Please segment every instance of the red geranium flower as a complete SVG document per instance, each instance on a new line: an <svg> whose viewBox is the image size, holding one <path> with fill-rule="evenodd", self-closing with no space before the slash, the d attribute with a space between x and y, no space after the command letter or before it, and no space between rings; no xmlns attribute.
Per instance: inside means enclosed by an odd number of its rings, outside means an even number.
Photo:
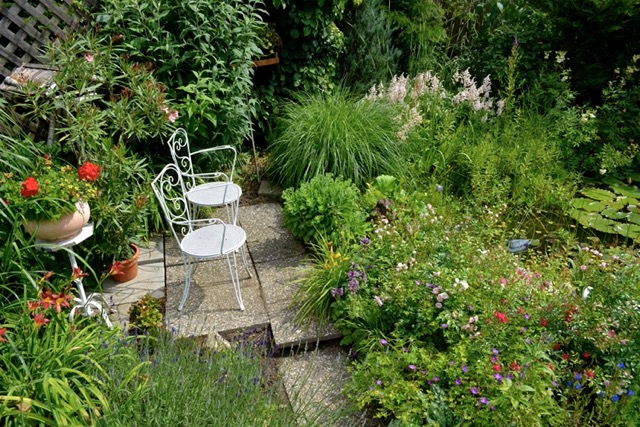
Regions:
<svg viewBox="0 0 640 427"><path fill-rule="evenodd" d="M22 182L20 194L24 197L32 197L38 194L39 190L39 185L35 178L31 176Z"/></svg>
<svg viewBox="0 0 640 427"><path fill-rule="evenodd" d="M508 319L506 315L504 313L500 312L497 312L493 314L498 320L499 321L505 324L508 323Z"/></svg>
<svg viewBox="0 0 640 427"><path fill-rule="evenodd" d="M566 353L562 355L562 358L565 360L569 360L569 354L566 354Z"/></svg>
<svg viewBox="0 0 640 427"><path fill-rule="evenodd" d="M516 372L520 370L520 366L514 361L513 360L510 364L510 368Z"/></svg>
<svg viewBox="0 0 640 427"><path fill-rule="evenodd" d="M561 349L561 344L557 343L555 343L553 347L554 350L557 351Z"/></svg>
<svg viewBox="0 0 640 427"><path fill-rule="evenodd" d="M89 181L94 181L99 177L100 167L88 161L84 162L78 169L78 175L79 179Z"/></svg>
<svg viewBox="0 0 640 427"><path fill-rule="evenodd" d="M586 359L590 357L590 354L589 353L585 351L584 353L583 351L582 357Z"/></svg>
<svg viewBox="0 0 640 427"><path fill-rule="evenodd" d="M7 330L6 328L0 328L0 342L8 342L6 341L8 340L3 337Z"/></svg>
<svg viewBox="0 0 640 427"><path fill-rule="evenodd" d="M546 319L542 318L540 322L541 326L546 327L547 327L548 323Z"/></svg>
<svg viewBox="0 0 640 427"><path fill-rule="evenodd" d="M501 372L502 368L500 364L494 364L493 366L493 370L496 372Z"/></svg>

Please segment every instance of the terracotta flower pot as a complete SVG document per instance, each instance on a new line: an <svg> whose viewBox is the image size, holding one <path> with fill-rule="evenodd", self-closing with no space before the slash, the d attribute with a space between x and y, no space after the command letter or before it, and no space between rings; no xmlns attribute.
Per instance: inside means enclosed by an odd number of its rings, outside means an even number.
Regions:
<svg viewBox="0 0 640 427"><path fill-rule="evenodd" d="M55 241L70 238L78 234L88 222L90 218L90 208L88 203L80 201L76 203L76 211L72 213L64 215L57 221L24 221L23 226L26 232L34 236L39 239L49 241Z"/></svg>
<svg viewBox="0 0 640 427"><path fill-rule="evenodd" d="M133 257L123 261L117 261L122 265L122 270L118 273L111 276L114 281L118 283L124 283L129 281L133 279L137 276L138 272L138 264L140 252L139 247L132 243L130 245L134 251Z"/></svg>

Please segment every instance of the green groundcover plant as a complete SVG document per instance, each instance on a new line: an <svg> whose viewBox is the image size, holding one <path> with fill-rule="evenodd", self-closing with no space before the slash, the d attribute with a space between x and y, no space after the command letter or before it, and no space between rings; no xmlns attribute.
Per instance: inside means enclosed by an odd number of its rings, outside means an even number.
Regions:
<svg viewBox="0 0 640 427"><path fill-rule="evenodd" d="M362 238L359 244L341 251L348 261L333 263L319 258L317 272L333 282L321 284L329 290L324 297L331 316L344 335L343 343L353 346L352 378L345 391L363 408L372 408L376 416L407 427L438 423L442 425L637 425L637 412L638 317L640 262L632 251L560 243L546 248L546 254L531 251L513 255L504 243L506 233L503 218L506 206L459 212L441 201L437 192L431 195L415 194L389 202L386 213L373 215L374 232Z"/></svg>

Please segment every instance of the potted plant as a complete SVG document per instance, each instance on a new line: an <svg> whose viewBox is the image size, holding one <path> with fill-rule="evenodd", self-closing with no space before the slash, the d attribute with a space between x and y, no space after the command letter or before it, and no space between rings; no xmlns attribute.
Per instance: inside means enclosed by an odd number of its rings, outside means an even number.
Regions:
<svg viewBox="0 0 640 427"><path fill-rule="evenodd" d="M93 211L95 232L90 245L90 256L98 258L93 264L105 270L110 270L113 280L120 282L131 280L137 273L137 259L139 252L138 244L146 239L148 234L147 219L150 206L150 173L147 167L146 159L128 153L124 145L115 145L98 156L104 169L97 183L99 188Z"/></svg>
<svg viewBox="0 0 640 427"><path fill-rule="evenodd" d="M283 43L281 37L277 32L274 23L264 23L257 28L256 32L259 38L259 46L262 52L262 57L258 59L254 60L254 66L257 67L278 64L279 60L278 52Z"/></svg>
<svg viewBox="0 0 640 427"><path fill-rule="evenodd" d="M56 164L49 154L35 160L33 169L28 176L20 177L10 173L3 174L0 178L0 194L5 204L20 218L26 231L38 238L45 240L57 240L71 237L79 232L88 221L90 216L89 202L97 197L97 189L95 183L100 174L100 167L88 161L83 163L78 169L69 164Z"/></svg>

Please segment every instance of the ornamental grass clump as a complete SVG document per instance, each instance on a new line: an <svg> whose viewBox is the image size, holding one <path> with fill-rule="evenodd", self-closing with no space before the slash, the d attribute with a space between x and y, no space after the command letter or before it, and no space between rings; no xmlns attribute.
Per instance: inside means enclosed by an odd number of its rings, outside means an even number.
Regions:
<svg viewBox="0 0 640 427"><path fill-rule="evenodd" d="M283 188L296 187L318 175L329 173L351 180L360 188L377 175L394 173L401 169L400 156L400 146L396 137L399 124L396 120L396 107L390 104L355 98L345 90L339 90L332 93L306 94L299 94L295 100L284 104L281 115L277 118L270 150L268 170L273 180L279 183Z"/></svg>
<svg viewBox="0 0 640 427"><path fill-rule="evenodd" d="M97 190L94 184L100 173L100 167L88 161L84 162L77 170L71 165L55 165L50 155L36 159L33 171L26 177L19 177L13 173L5 173L0 178L0 196L11 211L26 220L57 220L63 215L76 212L76 202L87 202L97 196Z"/></svg>

